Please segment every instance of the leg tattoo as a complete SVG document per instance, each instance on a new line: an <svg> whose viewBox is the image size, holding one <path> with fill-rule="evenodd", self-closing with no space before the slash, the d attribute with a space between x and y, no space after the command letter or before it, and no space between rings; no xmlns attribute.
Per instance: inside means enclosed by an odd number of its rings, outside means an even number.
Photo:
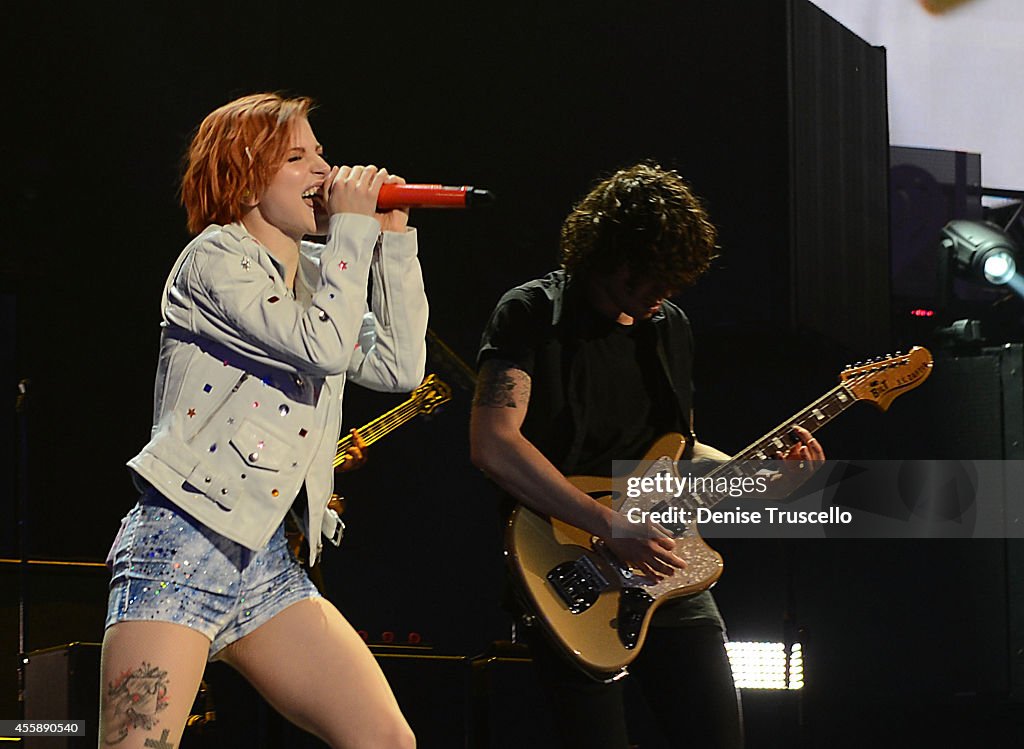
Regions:
<svg viewBox="0 0 1024 749"><path fill-rule="evenodd" d="M145 748L151 747L154 749L173 749L173 744L166 741L169 733L169 729L163 729L161 738L157 741L148 737L144 743Z"/></svg>
<svg viewBox="0 0 1024 749"><path fill-rule="evenodd" d="M105 740L106 745L118 744L126 738L131 730L139 729L150 730L159 722L155 716L168 706L168 685L167 672L144 661L139 669L122 673L119 677L110 683L107 690L107 713L110 719ZM171 746L165 742L168 731L164 731L161 743L152 745L162 749ZM150 746L148 739L145 746Z"/></svg>

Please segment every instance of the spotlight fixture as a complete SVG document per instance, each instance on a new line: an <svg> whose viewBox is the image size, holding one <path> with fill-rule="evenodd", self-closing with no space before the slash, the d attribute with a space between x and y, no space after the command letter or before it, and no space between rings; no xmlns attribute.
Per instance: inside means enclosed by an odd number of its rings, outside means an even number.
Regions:
<svg viewBox="0 0 1024 749"><path fill-rule="evenodd" d="M996 225L986 222L963 220L952 220L943 228L941 245L951 261L954 273L964 278L994 286L999 286L1009 283L1017 274L1017 256L1021 252L1010 236Z"/></svg>

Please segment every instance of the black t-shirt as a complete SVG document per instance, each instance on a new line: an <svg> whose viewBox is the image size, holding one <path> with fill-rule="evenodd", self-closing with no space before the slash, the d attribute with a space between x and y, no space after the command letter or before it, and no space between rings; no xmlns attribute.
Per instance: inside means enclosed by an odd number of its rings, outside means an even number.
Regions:
<svg viewBox="0 0 1024 749"><path fill-rule="evenodd" d="M610 475L612 461L640 459L657 437L668 431L679 431L679 414L670 396L670 390L657 358L654 337L645 322L627 326L612 322L607 324L605 333L586 342L582 354L586 359L586 376L583 383L583 401L600 406L589 410L578 472L589 475Z"/></svg>

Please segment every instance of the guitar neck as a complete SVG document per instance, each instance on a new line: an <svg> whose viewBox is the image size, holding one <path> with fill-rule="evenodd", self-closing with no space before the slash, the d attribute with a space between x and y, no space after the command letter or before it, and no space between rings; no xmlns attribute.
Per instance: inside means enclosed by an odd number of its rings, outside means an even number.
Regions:
<svg viewBox="0 0 1024 749"><path fill-rule="evenodd" d="M832 420L844 411L857 400L844 385L840 384L767 434L738 453L729 461L721 466L715 471L734 471L734 464L744 461L769 460L774 459L776 452L784 451L797 442L792 433L795 427L801 427L812 433Z"/></svg>
<svg viewBox="0 0 1024 749"><path fill-rule="evenodd" d="M373 444L412 419L420 412L418 397L413 397L357 429L366 446ZM341 456L355 443L351 434L347 434L339 440L337 448L337 455Z"/></svg>
<svg viewBox="0 0 1024 749"><path fill-rule="evenodd" d="M783 452L799 442L793 431L794 427L801 427L812 433L828 423L858 400L844 385L840 384L764 436L742 450L732 458L709 473L707 478L750 476L762 469L758 462L777 459L776 453ZM726 497L727 493L709 492L698 501L700 505L710 508ZM684 499L684 506L690 505Z"/></svg>

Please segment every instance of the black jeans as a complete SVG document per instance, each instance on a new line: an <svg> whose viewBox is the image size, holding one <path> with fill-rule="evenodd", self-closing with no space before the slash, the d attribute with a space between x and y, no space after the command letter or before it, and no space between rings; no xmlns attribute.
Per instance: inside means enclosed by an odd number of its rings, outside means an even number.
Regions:
<svg viewBox="0 0 1024 749"><path fill-rule="evenodd" d="M640 654L629 668L629 678L638 681L644 696L670 746L688 749L741 749L743 745L742 720L738 693L734 685L721 629L712 625L650 628ZM553 712L553 721L565 749L625 749L629 746L624 703L624 679L607 684L595 681L583 673L555 650L538 626L524 628L538 674Z"/></svg>

